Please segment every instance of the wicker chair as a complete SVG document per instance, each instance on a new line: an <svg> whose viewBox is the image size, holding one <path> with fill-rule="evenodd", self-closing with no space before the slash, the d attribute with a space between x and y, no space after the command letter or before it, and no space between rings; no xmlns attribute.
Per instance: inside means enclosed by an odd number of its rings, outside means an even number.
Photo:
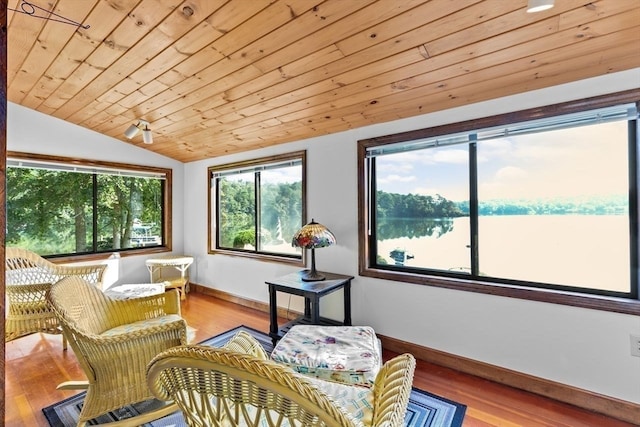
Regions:
<svg viewBox="0 0 640 427"><path fill-rule="evenodd" d="M77 276L63 279L52 286L47 298L58 318L65 334L86 376L88 381L72 381L60 384L57 389L88 389L79 418L79 426L101 414L154 397L146 383L146 366L156 355L169 348L187 343L187 325L180 315L180 302L178 292L173 290L161 294L125 300L112 299L96 288ZM173 403L150 413L127 420L123 425L138 425L171 413L177 409Z"/></svg>
<svg viewBox="0 0 640 427"><path fill-rule="evenodd" d="M100 287L104 272L107 266L102 264L98 265L64 266L51 263L37 254L30 251L18 248L8 247L6 251L6 301L7 305L5 325L5 342L10 341L29 334L40 332L52 334L62 334L61 328L55 315L46 301L45 296L52 284L67 276L76 276L81 277L88 282ZM67 349L66 340L63 336L63 348Z"/></svg>
<svg viewBox="0 0 640 427"><path fill-rule="evenodd" d="M159 400L173 399L181 409L189 426L209 427L228 426L341 426L345 427L366 426L403 427L415 366L415 358L409 354L400 355L385 363L379 373L372 388L345 385L302 376L285 366L269 360L257 341L245 332L240 332L223 349L204 346L185 346L175 347L160 354L149 364L148 375L149 386Z"/></svg>

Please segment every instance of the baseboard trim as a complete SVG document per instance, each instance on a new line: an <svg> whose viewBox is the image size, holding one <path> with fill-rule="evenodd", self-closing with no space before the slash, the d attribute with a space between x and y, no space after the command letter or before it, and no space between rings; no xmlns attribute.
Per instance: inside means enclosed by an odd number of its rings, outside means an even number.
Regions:
<svg viewBox="0 0 640 427"><path fill-rule="evenodd" d="M262 312L269 313L269 304L260 301L252 300L241 297L222 291L191 283L190 285L192 291L215 297L219 299L237 304L257 310ZM287 313L287 310L279 306L278 311L278 317L287 318L293 313L290 309ZM295 315L300 314L296 312Z"/></svg>
<svg viewBox="0 0 640 427"><path fill-rule="evenodd" d="M444 352L382 335L378 335L382 343L383 348L398 353L411 353L418 359L462 372L536 394L617 419L634 424L640 417L640 405L596 393L564 384L552 381L493 365ZM191 290L227 301L268 313L270 306L266 303L247 299L222 291L191 283ZM278 308L279 317L287 317L287 309Z"/></svg>
<svg viewBox="0 0 640 427"><path fill-rule="evenodd" d="M494 365L466 358L382 335L378 335L384 348L397 353L411 353L418 359L462 372L536 394L627 422L636 423L640 418L640 405L596 393L564 384L548 380Z"/></svg>

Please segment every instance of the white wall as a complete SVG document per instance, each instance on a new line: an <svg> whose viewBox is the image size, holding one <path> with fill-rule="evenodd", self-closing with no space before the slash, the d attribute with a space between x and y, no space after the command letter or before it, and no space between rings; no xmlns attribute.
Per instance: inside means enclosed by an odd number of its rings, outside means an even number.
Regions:
<svg viewBox="0 0 640 427"><path fill-rule="evenodd" d="M185 165L185 204L188 208L188 219L185 223L185 251L196 258L191 277L197 283L254 300L268 302L266 279L296 271L293 267L231 256L207 254L207 166L306 149L308 165L308 216L329 227L337 237L338 245L316 251L318 269L355 276L352 293L354 323L371 325L381 334L436 349L640 404L640 358L630 356L629 334L640 335L640 317L530 301L367 278L358 276L356 146L360 139L492 115L640 87L640 68L629 71L440 112L249 152L190 163ZM324 297L321 307L323 315L339 319L341 315L341 292ZM289 296L279 295L279 305L289 305ZM300 308L300 300L293 300L292 307Z"/></svg>
<svg viewBox="0 0 640 427"><path fill-rule="evenodd" d="M172 237L174 253L181 253L183 249L184 202L183 197L184 177L184 164L180 162L135 146L72 124L13 103L7 103L7 150L87 159L168 168L173 169L173 233ZM109 266L106 273L104 287L106 288L115 284L149 282L149 274L143 262L150 256L115 256L107 262Z"/></svg>

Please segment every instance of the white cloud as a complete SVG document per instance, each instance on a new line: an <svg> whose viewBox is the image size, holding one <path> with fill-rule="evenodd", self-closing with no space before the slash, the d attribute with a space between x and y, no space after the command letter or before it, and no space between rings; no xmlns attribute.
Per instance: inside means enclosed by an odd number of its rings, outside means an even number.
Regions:
<svg viewBox="0 0 640 427"><path fill-rule="evenodd" d="M414 169L414 165L408 161L406 162L378 162L377 167L378 173L384 173L407 174L412 173Z"/></svg>
<svg viewBox="0 0 640 427"><path fill-rule="evenodd" d="M469 155L467 150L455 149L449 149L447 150L434 150L434 155L432 156L433 162L437 163L456 164L468 164Z"/></svg>
<svg viewBox="0 0 640 427"><path fill-rule="evenodd" d="M494 175L488 180L481 180L479 183L479 196L481 199L512 198L521 195L529 196L532 190L529 186L528 190L523 190L528 187L525 183L527 182L529 175L526 171L520 168L512 166L505 166L496 171Z"/></svg>
<svg viewBox="0 0 640 427"><path fill-rule="evenodd" d="M434 196L437 194L442 194L442 191L437 188L433 187L434 188L424 187L416 187L409 193L414 194L426 196Z"/></svg>
<svg viewBox="0 0 640 427"><path fill-rule="evenodd" d="M391 174L385 176L378 179L378 183L382 184L401 183L411 182L416 180L416 176L403 176L395 174Z"/></svg>
<svg viewBox="0 0 640 427"><path fill-rule="evenodd" d="M524 170L520 168L512 166L507 166L498 170L495 174L495 179L500 180L521 180L527 177L528 173Z"/></svg>

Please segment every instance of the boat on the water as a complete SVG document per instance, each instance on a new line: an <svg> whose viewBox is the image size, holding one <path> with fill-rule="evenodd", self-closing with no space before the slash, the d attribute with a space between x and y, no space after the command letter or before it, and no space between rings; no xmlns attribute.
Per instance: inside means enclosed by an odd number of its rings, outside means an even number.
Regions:
<svg viewBox="0 0 640 427"><path fill-rule="evenodd" d="M394 261L396 265L403 265L406 261L414 258L414 254L408 253L405 249L399 248L395 248L395 249L391 251L389 255Z"/></svg>

